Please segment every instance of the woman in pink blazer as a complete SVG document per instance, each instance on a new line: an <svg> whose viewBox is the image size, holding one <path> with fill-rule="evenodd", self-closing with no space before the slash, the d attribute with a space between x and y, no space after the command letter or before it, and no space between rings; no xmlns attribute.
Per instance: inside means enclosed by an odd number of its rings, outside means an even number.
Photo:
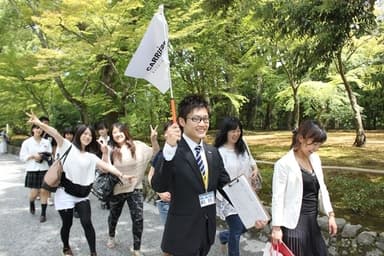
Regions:
<svg viewBox="0 0 384 256"><path fill-rule="evenodd" d="M275 163L273 176L272 215L272 232L271 236L274 243L282 241L291 249L295 256L323 256L328 255L327 248L317 223L318 209L323 209L324 213L329 217L329 233L334 236L337 231L337 227L333 210L330 200L328 191L324 181L323 173L320 159L316 152L322 144L326 141L327 137L326 133L315 121L307 120L300 124L299 128L293 134L291 150Z"/></svg>

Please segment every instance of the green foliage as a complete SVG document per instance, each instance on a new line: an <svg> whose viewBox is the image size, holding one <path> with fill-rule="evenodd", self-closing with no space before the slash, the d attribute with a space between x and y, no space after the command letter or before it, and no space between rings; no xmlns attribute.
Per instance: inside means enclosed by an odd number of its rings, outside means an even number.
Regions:
<svg viewBox="0 0 384 256"><path fill-rule="evenodd" d="M73 128L81 122L80 116L78 112L73 107L73 106L67 103L67 104L54 105L49 113L53 113L52 114L50 118L50 124L54 127L59 131L62 131L64 128L71 127Z"/></svg>
<svg viewBox="0 0 384 256"><path fill-rule="evenodd" d="M356 174L347 174L337 173L337 175L330 175L330 173L326 173L327 180L326 181L333 205L336 209L351 210L354 214L368 216L384 217L382 210L384 206L384 200L382 196L384 191L384 177L372 177ZM263 180L263 187L259 194L260 198L269 205L271 201L272 191L273 166L265 164L257 164L262 174Z"/></svg>
<svg viewBox="0 0 384 256"><path fill-rule="evenodd" d="M330 177L329 176L328 187L332 194L333 199L339 207L344 207L351 210L356 214L378 216L384 217L382 210L384 206L384 200L382 196L384 191L384 180L382 177L374 179L360 176L357 179L355 175L339 175L341 174Z"/></svg>
<svg viewBox="0 0 384 256"><path fill-rule="evenodd" d="M203 93L213 108L211 128L215 128L217 121L226 115L238 115L246 127L252 129L265 129L288 128L292 118L317 118L335 128L340 123L350 125L354 123L339 86L333 88L336 98L329 97L332 91L309 81L316 80L325 83L330 81L339 84L334 77L338 70L327 68L335 51L342 49L346 65L347 77L353 86L370 128L384 128L382 102L383 80L381 75L383 59L382 23L375 23L372 8L372 1L278 1L263 0L259 1L217 0L213 1L171 0L163 5L169 26L171 71L172 81L176 103L188 93ZM169 93L162 95L144 80L124 76L124 71L161 1L79 1L71 0L37 1L0 1L0 98L0 127L8 122L14 131L21 132L28 131L24 112L30 109L50 117L58 128L80 122L93 123L104 119L110 123L120 120L128 123L134 133L147 135L149 124L163 123L169 116ZM373 27L377 30L377 37L369 36ZM297 117L291 114L295 106L300 112ZM298 94L301 106L294 104ZM305 88L307 83L312 83L311 87ZM291 94L285 88L291 88Z"/></svg>
<svg viewBox="0 0 384 256"><path fill-rule="evenodd" d="M262 188L258 194L259 197L264 201L266 205L270 205L271 204L272 196L272 183L273 171L273 167L272 165L262 164L258 163L258 167L263 179L262 186Z"/></svg>

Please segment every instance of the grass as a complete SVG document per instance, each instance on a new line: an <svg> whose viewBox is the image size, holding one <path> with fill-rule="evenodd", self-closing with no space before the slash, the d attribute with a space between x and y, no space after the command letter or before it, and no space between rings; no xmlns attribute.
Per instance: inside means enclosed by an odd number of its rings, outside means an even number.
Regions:
<svg viewBox="0 0 384 256"><path fill-rule="evenodd" d="M367 140L365 147L354 147L353 144L355 137L355 131L329 131L327 140L320 148L318 152L322 160L322 164L325 166L339 166L365 168L370 169L383 170L384 175L384 131L366 131ZM246 131L244 135L249 145L254 156L257 160L275 162L288 151L291 143L291 132L284 131L260 132L250 132Z"/></svg>
<svg viewBox="0 0 384 256"><path fill-rule="evenodd" d="M349 222L353 224L360 224L373 230L379 231L383 231L383 219L384 215L382 211L384 202L382 196L384 185L384 131L366 131L367 140L365 146L359 148L352 145L355 139L355 135L354 131L329 131L327 140L320 148L318 152L321 158L323 166L329 166L348 167L381 170L383 174L372 174L346 171L342 169L326 169L325 175L327 186L331 196L332 203L338 216L344 218ZM256 132L246 131L244 135L256 160L261 161L265 161L273 163L286 153L289 149L291 142L291 133L286 131ZM270 203L272 194L272 186L273 164L260 163L258 164L263 176L263 188L260 192L259 197L266 202Z"/></svg>

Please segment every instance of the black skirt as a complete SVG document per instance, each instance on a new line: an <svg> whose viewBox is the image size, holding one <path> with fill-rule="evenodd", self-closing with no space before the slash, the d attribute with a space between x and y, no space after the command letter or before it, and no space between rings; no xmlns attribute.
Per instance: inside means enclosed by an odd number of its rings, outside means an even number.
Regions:
<svg viewBox="0 0 384 256"><path fill-rule="evenodd" d="M25 187L31 188L40 189L43 181L44 176L47 171L46 170L44 171L27 171L27 173L25 179Z"/></svg>
<svg viewBox="0 0 384 256"><path fill-rule="evenodd" d="M302 206L298 223L295 229L289 229L282 226L283 234L283 242L291 249L295 256L327 256L328 254L327 248L317 221L318 211L317 212L318 204L318 200L319 184L317 178L313 173L309 173L305 171L302 171L303 183L303 193Z"/></svg>
<svg viewBox="0 0 384 256"><path fill-rule="evenodd" d="M291 249L295 256L328 256L328 251L325 242L322 236L320 228L317 222L317 215L301 215L297 227L294 229L288 229L282 226L283 236L283 240L286 245Z"/></svg>

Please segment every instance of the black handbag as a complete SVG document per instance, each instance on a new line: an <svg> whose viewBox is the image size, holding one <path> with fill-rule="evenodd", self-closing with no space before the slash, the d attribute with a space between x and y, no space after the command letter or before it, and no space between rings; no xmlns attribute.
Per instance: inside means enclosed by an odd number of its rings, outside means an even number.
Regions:
<svg viewBox="0 0 384 256"><path fill-rule="evenodd" d="M104 202L108 201L113 195L114 186L118 183L122 184L119 178L116 176L110 173L100 173L95 180L92 186L91 192L100 200Z"/></svg>

